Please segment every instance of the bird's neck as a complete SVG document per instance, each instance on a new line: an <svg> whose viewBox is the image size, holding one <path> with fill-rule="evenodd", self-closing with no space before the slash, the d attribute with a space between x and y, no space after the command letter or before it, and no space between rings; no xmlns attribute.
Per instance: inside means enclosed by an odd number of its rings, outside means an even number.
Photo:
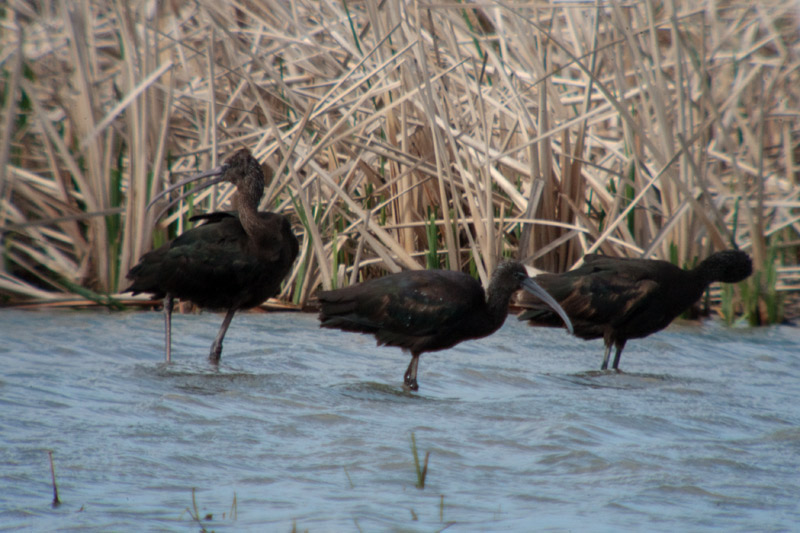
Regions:
<svg viewBox="0 0 800 533"><path fill-rule="evenodd" d="M670 293L670 297L664 299L664 309L671 309L670 313L676 316L685 310L700 299L708 286L713 280L707 278L706 273L701 271L699 272L696 269L687 271L681 271L681 275L672 279L670 286L665 286L661 289Z"/></svg>
<svg viewBox="0 0 800 533"><path fill-rule="evenodd" d="M258 214L258 204L264 192L263 174L262 176L260 169L256 171L247 173L244 178L236 182L237 191L233 199L235 207L239 215L240 223L249 236L255 237L257 229L260 224Z"/></svg>
<svg viewBox="0 0 800 533"><path fill-rule="evenodd" d="M696 278L700 280L706 286L711 283L722 279L723 274L719 265L707 258L694 268L692 272Z"/></svg>
<svg viewBox="0 0 800 533"><path fill-rule="evenodd" d="M487 293L487 309L492 328L492 330L499 328L507 317L509 304L512 293L501 288L495 288L490 284Z"/></svg>
<svg viewBox="0 0 800 533"><path fill-rule="evenodd" d="M253 235L258 224L258 217L257 204L243 197L239 196L236 202L240 222L245 231L249 235Z"/></svg>

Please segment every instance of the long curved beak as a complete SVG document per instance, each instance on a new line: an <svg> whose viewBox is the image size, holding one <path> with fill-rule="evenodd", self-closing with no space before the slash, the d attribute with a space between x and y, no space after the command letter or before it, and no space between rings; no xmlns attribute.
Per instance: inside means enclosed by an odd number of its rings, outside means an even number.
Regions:
<svg viewBox="0 0 800 533"><path fill-rule="evenodd" d="M536 296L554 310L563 320L570 334L574 334L573 326L569 318L563 309L556 300L549 295L546 291L531 278L527 277L521 281L521 284L524 289Z"/></svg>
<svg viewBox="0 0 800 533"><path fill-rule="evenodd" d="M162 198L166 196L188 184L198 180L212 176L219 176L211 180L182 194L169 202L165 208L160 212L156 219L160 219L167 209L179 201L184 199L190 195L195 193L210 186L224 181L224 174L229 165L224 164L215 168L208 170L175 183L158 194L147 204L146 209L149 209Z"/></svg>

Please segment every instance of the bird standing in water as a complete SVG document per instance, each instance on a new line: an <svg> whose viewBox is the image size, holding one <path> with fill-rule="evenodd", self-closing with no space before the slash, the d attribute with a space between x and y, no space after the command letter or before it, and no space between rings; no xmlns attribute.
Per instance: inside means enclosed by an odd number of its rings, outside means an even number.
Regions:
<svg viewBox="0 0 800 533"><path fill-rule="evenodd" d="M700 298L711 282L737 283L745 279L752 274L752 261L746 253L736 250L715 252L692 270L683 270L667 261L626 258L615 258L593 254L585 255L582 267L560 274L543 274L535 277L535 281L557 300L573 322L576 336L585 339L604 338L605 352L601 369L606 371L612 346L617 347L612 368L618 370L621 353L628 339L645 337L666 327L679 315ZM545 304L531 295L523 294L518 304L526 310L519 315L519 320L528 320L531 326L559 326L561 321Z"/></svg>
<svg viewBox="0 0 800 533"><path fill-rule="evenodd" d="M163 246L142 256L139 263L131 269L127 276L132 282L125 292L150 293L156 298L164 298L167 361L171 360L171 318L174 298L188 300L203 308L227 312L211 348L209 358L212 363L219 363L223 339L236 310L255 307L278 292L298 253L299 246L288 219L276 213L257 211L258 203L264 191L264 176L260 165L246 148L231 155L223 165L178 183L163 192L158 198L190 182L212 176L219 176L204 184L201 189L226 180L237 187L234 203L237 212L217 212L195 217L206 222L189 230Z"/></svg>
<svg viewBox="0 0 800 533"><path fill-rule="evenodd" d="M379 345L398 346L411 353L412 358L404 377L404 389L419 390L416 378L419 357L422 353L449 348L465 340L484 337L496 331L503 323L507 315L510 297L516 291L523 288L536 294L541 301L548 302L562 318L571 332L572 327L567 317L557 303L528 276L523 265L516 262L507 262L498 266L486 292L477 280L461 272L438 270L424 270L406 271L371 280L346 288L318 293L321 309L319 316L321 327L374 334Z"/></svg>

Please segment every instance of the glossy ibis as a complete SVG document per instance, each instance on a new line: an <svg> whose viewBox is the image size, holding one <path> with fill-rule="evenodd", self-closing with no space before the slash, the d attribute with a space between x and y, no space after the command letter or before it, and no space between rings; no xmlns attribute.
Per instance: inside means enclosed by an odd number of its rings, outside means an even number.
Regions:
<svg viewBox="0 0 800 533"><path fill-rule="evenodd" d="M236 212L218 212L197 216L205 223L185 232L170 242L144 255L138 264L131 269L127 276L132 282L125 292L148 293L164 300L166 340L166 361L171 359L171 317L174 298L189 300L202 308L227 311L210 351L209 359L216 364L221 356L223 339L236 310L253 308L278 292L282 281L289 272L298 252L298 242L286 217L275 213L257 211L257 206L264 190L264 176L260 165L247 149L241 149L228 158L223 165L180 182L166 190L163 195L188 183L205 177L219 176L205 184L201 188L227 180L238 188L233 203L238 207Z"/></svg>
<svg viewBox="0 0 800 533"><path fill-rule="evenodd" d="M667 261L626 258L615 258L591 254L585 256L583 265L575 270L559 274L543 274L535 277L536 282L558 301L572 321L577 336L587 340L603 337L605 344L605 351L601 369L606 371L612 344L617 348L612 368L618 370L621 353L628 339L645 337L666 327L680 314L700 298L710 283L717 281L732 283L742 281L752 273L751 258L742 251L731 250L714 253L692 270L683 270ZM519 315L519 320L527 320L533 326L558 326L560 321L545 304L534 297L524 294L518 304L527 309Z"/></svg>
<svg viewBox="0 0 800 533"><path fill-rule="evenodd" d="M404 377L404 389L419 390L416 378L419 357L422 353L449 348L465 340L484 337L496 331L503 323L507 315L510 297L516 291L523 288L536 294L542 301L549 302L571 330L569 320L557 303L528 276L523 265L515 262L507 262L498 266L486 292L475 278L461 272L438 270L406 271L371 280L347 288L319 292L321 327L374 334L379 345L398 346L411 353L412 358Z"/></svg>

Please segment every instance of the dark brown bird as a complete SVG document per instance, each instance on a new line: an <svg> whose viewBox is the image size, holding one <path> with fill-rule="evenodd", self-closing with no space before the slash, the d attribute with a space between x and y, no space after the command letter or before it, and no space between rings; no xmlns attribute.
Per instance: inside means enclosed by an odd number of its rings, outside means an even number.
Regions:
<svg viewBox="0 0 800 533"><path fill-rule="evenodd" d="M223 338L236 311L254 307L279 292L282 281L289 272L298 252L298 242L286 217L275 213L257 211L257 206L264 190L264 176L260 165L247 149L241 149L228 158L223 165L178 183L163 192L159 197L192 181L211 176L220 176L203 185L201 189L226 180L238 188L234 201L238 212L215 212L192 218L205 220L203 224L187 231L170 242L144 255L138 264L131 269L127 276L132 282L125 292L148 293L164 300L166 340L166 361L171 360L171 317L174 298L188 300L201 307L212 310L226 310L226 315L211 347L209 359L216 364L220 360Z"/></svg>
<svg viewBox="0 0 800 533"><path fill-rule="evenodd" d="M318 293L321 306L319 317L322 327L374 334L379 345L397 346L412 353L412 358L404 377L404 389L419 390L416 378L419 357L422 353L449 348L465 340L484 337L496 331L503 323L507 315L510 297L516 291L523 288L536 294L541 301L549 302L572 331L572 327L563 311L553 299L529 278L522 263L508 262L497 266L486 293L478 281L464 273L444 270L406 271L371 280L346 288Z"/></svg>
<svg viewBox="0 0 800 533"><path fill-rule="evenodd" d="M736 250L716 252L691 270L683 270L666 261L625 258L615 258L593 254L585 256L583 266L561 274L543 274L535 277L535 281L557 300L573 322L576 336L585 339L604 338L605 352L601 369L606 370L612 345L617 347L612 369L618 370L621 353L628 339L645 337L666 327L680 314L700 298L710 283L718 281L732 283L742 281L752 273L751 259L746 253ZM519 320L528 320L532 326L558 326L561 322L546 305L533 296L522 294L518 305L528 309L519 315Z"/></svg>

